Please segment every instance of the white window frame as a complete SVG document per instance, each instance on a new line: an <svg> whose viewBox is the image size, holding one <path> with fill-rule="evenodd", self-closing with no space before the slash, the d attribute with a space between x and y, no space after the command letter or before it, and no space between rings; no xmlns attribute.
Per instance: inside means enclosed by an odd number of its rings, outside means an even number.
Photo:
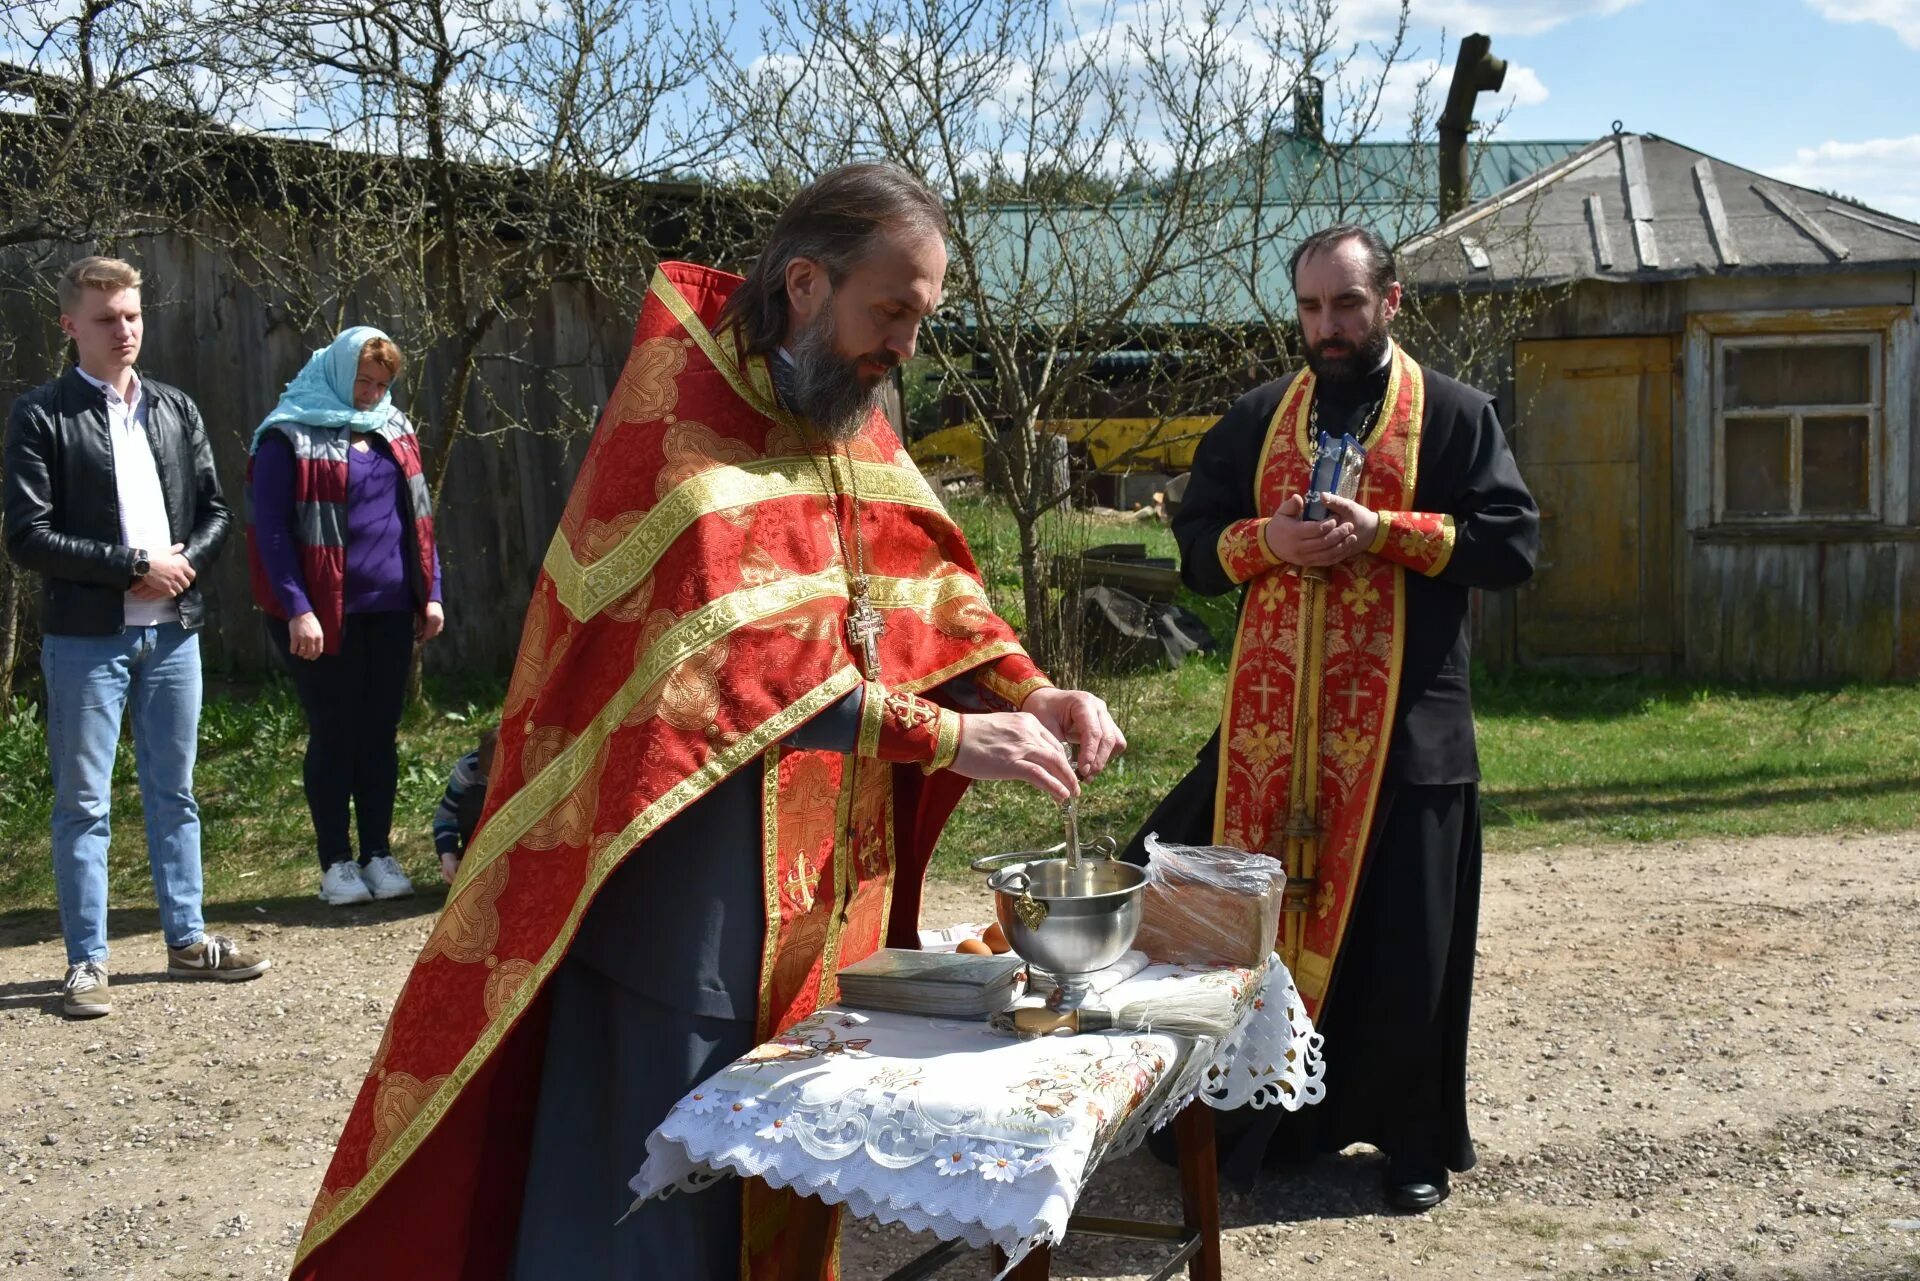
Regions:
<svg viewBox="0 0 1920 1281"><path fill-rule="evenodd" d="M1884 376L1887 334L1881 329L1864 329L1827 332L1714 335L1710 345L1713 418L1713 521L1742 527L1779 525L1859 523L1867 526L1882 520L1882 425L1886 395ZM1867 424L1867 510L1847 513L1822 512L1730 513L1726 510L1726 424L1731 419L1786 417L1789 421L1789 498L1797 507L1803 499L1803 427L1806 417L1864 416ZM1857 404L1814 404L1755 406L1730 409L1725 404L1725 353L1733 349L1783 346L1865 346L1869 352L1868 384L1871 401Z"/></svg>

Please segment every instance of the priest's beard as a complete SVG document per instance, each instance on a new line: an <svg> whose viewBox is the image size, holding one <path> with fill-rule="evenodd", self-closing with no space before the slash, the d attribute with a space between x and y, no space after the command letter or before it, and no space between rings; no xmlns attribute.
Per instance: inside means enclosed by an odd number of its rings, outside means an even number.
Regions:
<svg viewBox="0 0 1920 1281"><path fill-rule="evenodd" d="M889 370L899 362L894 352L884 350L850 358L839 353L830 299L816 320L797 336L788 349L792 358L792 409L835 442L845 442L858 434L881 403L886 381L884 376L870 384L864 381L858 366L864 361L881 364Z"/></svg>
<svg viewBox="0 0 1920 1281"><path fill-rule="evenodd" d="M1318 379L1330 385L1349 384L1377 370L1385 358L1389 343L1389 332L1383 305L1375 312L1368 330L1356 346L1346 346L1324 341L1308 349L1306 356L1308 365Z"/></svg>

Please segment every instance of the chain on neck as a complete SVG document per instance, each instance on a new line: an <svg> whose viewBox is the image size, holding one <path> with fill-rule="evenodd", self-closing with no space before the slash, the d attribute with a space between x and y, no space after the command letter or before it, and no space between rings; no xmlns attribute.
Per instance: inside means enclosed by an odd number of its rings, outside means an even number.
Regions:
<svg viewBox="0 0 1920 1281"><path fill-rule="evenodd" d="M1375 433L1383 417L1385 406L1384 394L1366 414L1362 421L1363 425L1360 440L1363 445L1367 443ZM1308 430L1308 442L1317 444L1320 433L1320 401L1317 392L1310 402Z"/></svg>
<svg viewBox="0 0 1920 1281"><path fill-rule="evenodd" d="M836 470L831 464L835 456L831 440L817 442L816 428L802 419L809 446L808 455L815 469L822 477L832 503L833 515L832 525L843 568L849 569L851 579L863 593L865 588L864 539L862 529L862 508L850 447L844 456L848 459L849 484L847 493L850 499L852 522L852 547L850 555L846 537L842 532L837 503L840 492ZM813 448L814 443L824 443L827 449L826 460L823 465L821 454Z"/></svg>

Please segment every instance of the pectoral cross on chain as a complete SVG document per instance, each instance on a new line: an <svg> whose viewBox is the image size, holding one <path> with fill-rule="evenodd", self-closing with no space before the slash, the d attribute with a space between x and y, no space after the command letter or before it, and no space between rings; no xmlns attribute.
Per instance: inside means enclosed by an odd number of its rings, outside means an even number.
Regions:
<svg viewBox="0 0 1920 1281"><path fill-rule="evenodd" d="M860 654L865 677L877 679L879 672L878 638L887 630L884 619L868 598L868 579L862 574L851 580L851 599L846 624L849 646Z"/></svg>

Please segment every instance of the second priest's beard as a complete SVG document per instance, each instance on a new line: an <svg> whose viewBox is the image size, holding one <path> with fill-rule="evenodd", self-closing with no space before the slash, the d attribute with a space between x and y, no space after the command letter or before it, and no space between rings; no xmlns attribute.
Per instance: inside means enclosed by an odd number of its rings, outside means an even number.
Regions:
<svg viewBox="0 0 1920 1281"><path fill-rule="evenodd" d="M1373 372L1381 366L1387 353L1389 341L1388 327L1383 316L1376 316L1374 324L1355 347L1352 354L1341 356L1326 356L1317 349L1308 349L1307 362L1317 378L1327 383L1337 385L1348 384Z"/></svg>

